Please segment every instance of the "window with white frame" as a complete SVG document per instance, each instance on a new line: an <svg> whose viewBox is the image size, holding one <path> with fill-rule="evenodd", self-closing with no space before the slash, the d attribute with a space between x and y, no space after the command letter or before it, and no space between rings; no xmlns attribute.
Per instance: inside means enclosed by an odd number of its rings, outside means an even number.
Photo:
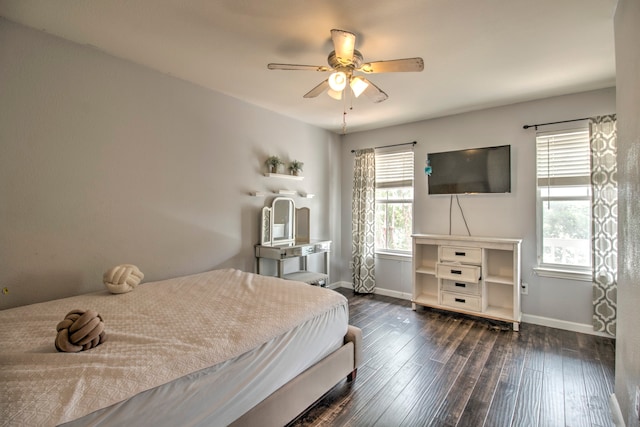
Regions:
<svg viewBox="0 0 640 427"><path fill-rule="evenodd" d="M585 274L591 271L591 200L589 131L587 127L578 129L542 133L538 133L536 138L537 158L537 197L538 269L559 272Z"/></svg>
<svg viewBox="0 0 640 427"><path fill-rule="evenodd" d="M413 149L400 148L382 150L377 148L375 155L376 184L375 243L376 252L387 252L410 253L412 249L412 243L411 239L413 219L413 194L414 154Z"/></svg>

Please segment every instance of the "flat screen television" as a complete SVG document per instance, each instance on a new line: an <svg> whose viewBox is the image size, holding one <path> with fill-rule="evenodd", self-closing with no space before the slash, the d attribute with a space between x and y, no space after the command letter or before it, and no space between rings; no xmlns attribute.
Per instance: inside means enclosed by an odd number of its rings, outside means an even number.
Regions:
<svg viewBox="0 0 640 427"><path fill-rule="evenodd" d="M428 193L433 195L442 194L504 193L511 193L510 145L502 145L503 146L486 147L428 154L428 163L431 168L431 173L428 177Z"/></svg>

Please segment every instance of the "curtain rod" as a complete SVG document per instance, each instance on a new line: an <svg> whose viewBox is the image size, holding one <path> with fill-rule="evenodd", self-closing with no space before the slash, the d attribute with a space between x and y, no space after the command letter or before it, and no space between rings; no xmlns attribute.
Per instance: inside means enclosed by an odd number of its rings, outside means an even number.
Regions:
<svg viewBox="0 0 640 427"><path fill-rule="evenodd" d="M412 141L414 142L403 143L387 145L383 146L373 147L375 149L385 148L399 146L411 144L412 145L416 145L417 143L417 141ZM355 153L357 151L355 150L351 150L351 153Z"/></svg>
<svg viewBox="0 0 640 427"><path fill-rule="evenodd" d="M568 120L553 122L538 124L529 125L525 125L524 124L523 129L527 129L531 127L535 127L536 131L538 126L542 126L556 124L572 122L577 121L587 120L590 118L579 118L581 119L576 119Z"/></svg>

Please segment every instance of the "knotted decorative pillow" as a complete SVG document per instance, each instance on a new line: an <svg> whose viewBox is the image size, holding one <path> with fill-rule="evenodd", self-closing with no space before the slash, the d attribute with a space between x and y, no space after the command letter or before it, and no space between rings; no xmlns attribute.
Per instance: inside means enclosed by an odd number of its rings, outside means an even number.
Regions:
<svg viewBox="0 0 640 427"><path fill-rule="evenodd" d="M141 281L144 277L144 274L139 270L137 266L128 264L125 264L116 266L104 273L103 277L103 281L109 291L114 294L125 293L133 290Z"/></svg>
<svg viewBox="0 0 640 427"><path fill-rule="evenodd" d="M61 352L78 352L91 349L106 341L106 336L104 324L102 317L96 312L92 310L81 310L77 309L69 312L62 321L58 323L55 344L56 349Z"/></svg>

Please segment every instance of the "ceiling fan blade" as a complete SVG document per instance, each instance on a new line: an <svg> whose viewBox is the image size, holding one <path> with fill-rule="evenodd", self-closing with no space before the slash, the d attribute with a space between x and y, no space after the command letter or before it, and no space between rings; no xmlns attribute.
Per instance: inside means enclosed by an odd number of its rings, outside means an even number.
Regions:
<svg viewBox="0 0 640 427"><path fill-rule="evenodd" d="M331 29L331 35L334 46L334 49L337 60L344 65L348 65L353 63L353 59L356 35L347 31L336 29Z"/></svg>
<svg viewBox="0 0 640 427"><path fill-rule="evenodd" d="M419 72L424 70L424 62L422 58L417 57L415 58L411 58L391 60L371 62L362 65L359 70L366 73L375 73L398 72Z"/></svg>
<svg viewBox="0 0 640 427"><path fill-rule="evenodd" d="M378 87L368 80L369 79L362 78L368 85L366 89L362 92L375 103L379 103L384 101L388 99L388 95Z"/></svg>
<svg viewBox="0 0 640 427"><path fill-rule="evenodd" d="M315 71L319 71L323 72L332 70L329 67L325 66L306 65L288 64L269 63L267 67L271 70L292 70Z"/></svg>
<svg viewBox="0 0 640 427"><path fill-rule="evenodd" d="M329 86L328 79L322 82L315 87L303 96L305 98L312 98L316 97L322 93L329 88Z"/></svg>

